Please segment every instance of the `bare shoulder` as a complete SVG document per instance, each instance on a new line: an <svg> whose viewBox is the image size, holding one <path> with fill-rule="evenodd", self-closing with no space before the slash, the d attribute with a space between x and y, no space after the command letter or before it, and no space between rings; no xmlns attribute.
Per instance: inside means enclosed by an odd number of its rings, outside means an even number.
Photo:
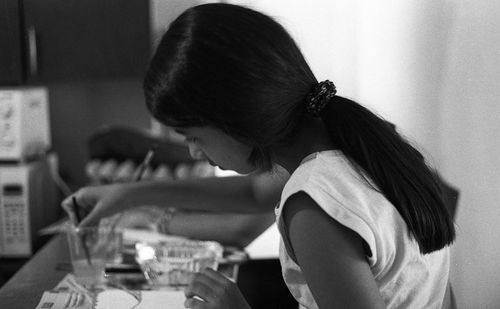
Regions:
<svg viewBox="0 0 500 309"><path fill-rule="evenodd" d="M283 209L283 217L285 228L285 232L291 244L293 252L314 297L320 308L384 308L384 304L366 258L361 237L352 230L344 226L329 216L310 196L302 191L293 195L287 200Z"/></svg>

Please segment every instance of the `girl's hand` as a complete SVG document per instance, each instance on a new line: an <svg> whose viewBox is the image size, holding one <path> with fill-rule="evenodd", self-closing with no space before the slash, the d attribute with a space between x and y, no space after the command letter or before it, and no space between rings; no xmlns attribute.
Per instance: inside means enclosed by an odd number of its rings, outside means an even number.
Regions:
<svg viewBox="0 0 500 309"><path fill-rule="evenodd" d="M75 198L79 208L79 214L85 214L80 216L82 219L78 226L88 226L97 225L100 219L114 214L128 208L126 203L127 199L124 195L127 191L124 184L114 184L110 185L98 186L91 187L91 186L82 188L64 200L61 205L68 214L73 223L77 222L75 214L76 209L72 199Z"/></svg>
<svg viewBox="0 0 500 309"><path fill-rule="evenodd" d="M250 308L237 286L231 281L221 274L211 269L207 268L198 273L195 274L193 279L189 286L185 290L186 300L184 304L186 308L199 309L250 309Z"/></svg>

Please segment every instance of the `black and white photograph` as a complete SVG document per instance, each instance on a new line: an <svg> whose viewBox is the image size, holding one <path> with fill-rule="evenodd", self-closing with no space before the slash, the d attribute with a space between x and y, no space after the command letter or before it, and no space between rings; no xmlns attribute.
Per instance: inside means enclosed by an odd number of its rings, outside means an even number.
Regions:
<svg viewBox="0 0 500 309"><path fill-rule="evenodd" d="M0 0L0 308L5 309L373 309L500 309L500 240L500 2L495 0L75 0Z"/></svg>

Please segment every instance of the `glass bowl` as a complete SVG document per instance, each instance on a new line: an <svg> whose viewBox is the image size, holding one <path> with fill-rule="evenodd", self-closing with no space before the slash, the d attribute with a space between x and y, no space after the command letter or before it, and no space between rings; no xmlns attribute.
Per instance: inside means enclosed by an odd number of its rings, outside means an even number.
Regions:
<svg viewBox="0 0 500 309"><path fill-rule="evenodd" d="M184 286L189 284L194 273L206 268L210 268L217 270L218 264L223 255L223 246L216 242L210 241L176 240L152 243L139 242L135 244L136 250L136 254L135 258L146 278L153 286Z"/></svg>

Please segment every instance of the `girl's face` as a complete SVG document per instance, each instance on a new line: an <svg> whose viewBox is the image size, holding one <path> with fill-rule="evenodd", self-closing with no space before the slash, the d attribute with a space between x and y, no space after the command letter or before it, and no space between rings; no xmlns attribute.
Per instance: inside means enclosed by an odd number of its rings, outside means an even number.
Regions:
<svg viewBox="0 0 500 309"><path fill-rule="evenodd" d="M189 147L190 155L195 159L205 159L209 161L211 165L216 166L225 170L233 170L241 174L247 174L256 170L256 167L251 165L248 161L252 148L238 141L216 128L208 126L204 127L174 128L176 132L184 136L186 142Z"/></svg>

